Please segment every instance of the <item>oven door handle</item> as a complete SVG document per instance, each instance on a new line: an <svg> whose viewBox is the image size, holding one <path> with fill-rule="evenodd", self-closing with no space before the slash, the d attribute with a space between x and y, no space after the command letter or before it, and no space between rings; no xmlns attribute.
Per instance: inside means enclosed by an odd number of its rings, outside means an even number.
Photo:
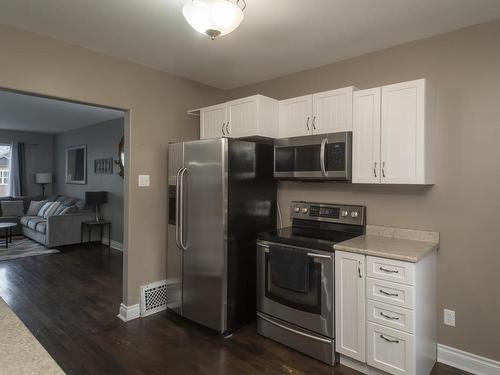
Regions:
<svg viewBox="0 0 500 375"><path fill-rule="evenodd" d="M272 324L279 327L283 329L299 335L312 339L323 342L324 343L331 344L332 340L325 339L305 333L286 326L272 320L266 317L262 314L258 312L257 311L257 316L271 324Z"/></svg>
<svg viewBox="0 0 500 375"><path fill-rule="evenodd" d="M325 255L313 253L308 252L307 255L308 257L315 258L328 259L332 259L332 257L328 255ZM265 253L269 253L269 246L259 245L265 249L264 251Z"/></svg>
<svg viewBox="0 0 500 375"><path fill-rule="evenodd" d="M328 141L328 138L324 138L321 143L320 152L320 165L322 173L324 177L328 177L326 169L325 160L326 145Z"/></svg>

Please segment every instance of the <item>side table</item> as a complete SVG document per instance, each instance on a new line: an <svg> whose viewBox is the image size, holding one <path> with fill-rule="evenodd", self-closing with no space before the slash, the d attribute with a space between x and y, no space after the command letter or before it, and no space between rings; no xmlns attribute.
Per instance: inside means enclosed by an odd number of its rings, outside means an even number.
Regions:
<svg viewBox="0 0 500 375"><path fill-rule="evenodd" d="M100 229L100 241L102 245L103 231L103 227L106 226L108 227L108 254L110 254L111 245L111 222L106 220L97 221L93 220L95 221L85 221L81 223L81 243L83 243L83 241L84 231L86 227L88 229L88 233L87 246L90 246L91 242L91 238L92 230L93 227L99 227Z"/></svg>

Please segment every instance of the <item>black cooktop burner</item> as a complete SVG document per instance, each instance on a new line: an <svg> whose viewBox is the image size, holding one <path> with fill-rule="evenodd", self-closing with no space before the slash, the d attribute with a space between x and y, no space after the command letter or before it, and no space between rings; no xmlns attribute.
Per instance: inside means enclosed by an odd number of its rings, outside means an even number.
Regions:
<svg viewBox="0 0 500 375"><path fill-rule="evenodd" d="M341 242L358 236L364 233L324 229L296 227L292 226L269 232L262 233L258 235L258 239L266 241L279 243L302 247L326 251L333 251L333 244Z"/></svg>

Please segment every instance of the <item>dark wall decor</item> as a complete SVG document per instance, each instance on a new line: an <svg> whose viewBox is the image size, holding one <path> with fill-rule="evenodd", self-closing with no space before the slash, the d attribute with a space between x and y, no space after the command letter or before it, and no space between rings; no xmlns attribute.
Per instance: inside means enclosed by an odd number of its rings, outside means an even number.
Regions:
<svg viewBox="0 0 500 375"><path fill-rule="evenodd" d="M113 172L113 158L106 158L102 159L95 159L94 162L94 173L99 174L112 174Z"/></svg>
<svg viewBox="0 0 500 375"><path fill-rule="evenodd" d="M119 144L118 156L118 160L115 161L115 163L119 166L120 170L118 174L123 178L124 178L124 137L122 137Z"/></svg>

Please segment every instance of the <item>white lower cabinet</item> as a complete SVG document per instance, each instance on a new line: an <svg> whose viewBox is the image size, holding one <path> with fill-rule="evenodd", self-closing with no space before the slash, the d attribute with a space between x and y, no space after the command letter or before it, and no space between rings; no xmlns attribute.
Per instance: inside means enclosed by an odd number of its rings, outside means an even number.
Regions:
<svg viewBox="0 0 500 375"><path fill-rule="evenodd" d="M366 326L367 340L367 364L392 374L415 375L414 336L407 333L380 325L368 322Z"/></svg>
<svg viewBox="0 0 500 375"><path fill-rule="evenodd" d="M365 281L364 277L365 269L365 255L337 251L335 255L335 289L336 299L335 310L336 322L335 320L337 334L335 343L337 352L348 356L361 362L365 362Z"/></svg>
<svg viewBox="0 0 500 375"><path fill-rule="evenodd" d="M341 251L335 251L335 301L336 351L341 354L341 362L349 366L353 359L357 370L363 370L367 373L373 373L373 368L395 375L429 375L435 363L437 348L436 274L437 259L435 250L417 263L397 261ZM342 356L348 357L349 361L342 361Z"/></svg>

